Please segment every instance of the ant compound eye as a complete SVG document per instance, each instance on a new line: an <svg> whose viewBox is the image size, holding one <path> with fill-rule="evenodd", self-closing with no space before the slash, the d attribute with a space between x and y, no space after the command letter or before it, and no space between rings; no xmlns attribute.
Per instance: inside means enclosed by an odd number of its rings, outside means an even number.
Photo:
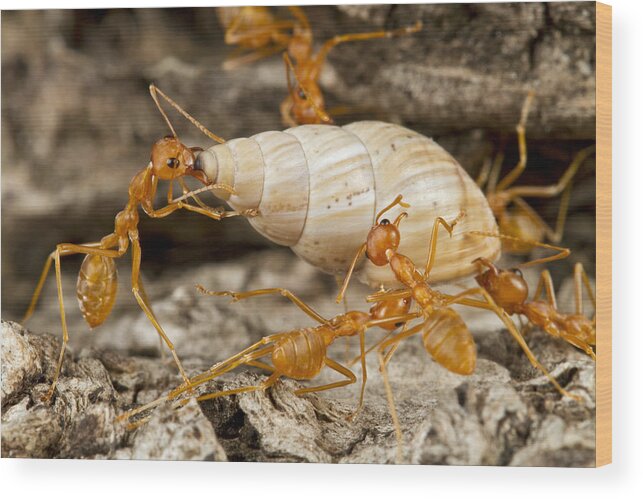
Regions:
<svg viewBox="0 0 643 499"><path fill-rule="evenodd" d="M304 89L299 88L298 91L298 96L301 100L305 100L308 98L303 90Z"/></svg>
<svg viewBox="0 0 643 499"><path fill-rule="evenodd" d="M521 277L523 277L523 274L521 270L517 268L512 268L511 271L512 272L517 275Z"/></svg>
<svg viewBox="0 0 643 499"><path fill-rule="evenodd" d="M384 219L380 221L380 225L389 225L390 223L391 222L387 219Z"/></svg>
<svg viewBox="0 0 643 499"><path fill-rule="evenodd" d="M166 162L167 166L170 168L176 168L180 165L180 161L176 158L168 158Z"/></svg>
<svg viewBox="0 0 643 499"><path fill-rule="evenodd" d="M394 324L396 328L397 328L401 327L404 323L402 322L397 322Z"/></svg>

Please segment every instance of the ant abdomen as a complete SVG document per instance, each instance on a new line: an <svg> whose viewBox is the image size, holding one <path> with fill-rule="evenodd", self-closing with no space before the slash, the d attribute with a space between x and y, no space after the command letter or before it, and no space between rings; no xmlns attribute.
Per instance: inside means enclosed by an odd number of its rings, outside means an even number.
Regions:
<svg viewBox="0 0 643 499"><path fill-rule="evenodd" d="M113 258L96 255L86 255L80 269L77 282L77 297L82 316L91 328L101 325L110 313L115 301L117 286L117 269Z"/></svg>
<svg viewBox="0 0 643 499"><path fill-rule="evenodd" d="M475 369L477 353L473 337L461 317L453 310L449 308L441 308L433 310L422 327L423 342L426 349L434 359L438 363L452 372L463 375L470 375Z"/></svg>
<svg viewBox="0 0 643 499"><path fill-rule="evenodd" d="M275 345L274 351L272 357L272 361L277 371L281 372L285 376L295 379L310 379L317 375L323 366L326 355L326 345L322 336L319 332L319 328L306 328L285 334L283 338Z"/></svg>

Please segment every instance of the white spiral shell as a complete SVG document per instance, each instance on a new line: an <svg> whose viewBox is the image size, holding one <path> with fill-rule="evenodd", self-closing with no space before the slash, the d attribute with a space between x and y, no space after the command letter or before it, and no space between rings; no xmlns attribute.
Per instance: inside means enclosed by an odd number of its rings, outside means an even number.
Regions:
<svg viewBox="0 0 643 499"><path fill-rule="evenodd" d="M419 268L426 264L431 227L437 216L450 220L465 212L450 239L445 231L440 233L435 264L429 278L430 282L447 281L475 273L474 259L482 256L494 261L500 254L499 239L464 235L470 231L497 231L496 222L485 197L475 183L451 155L431 139L401 126L375 121L361 121L341 127L325 125L303 125L280 132L270 131L216 145L201 153L197 159L212 182L230 184L236 193L215 192L235 210L258 209L259 215L248 220L255 229L273 242L288 246L303 259L328 273L344 274L375 220L376 214L400 193L409 204L408 217L400 224L401 238L400 252L409 256ZM389 267L377 267L368 262L360 268L359 277L370 285L392 285L396 282ZM385 215L392 220L404 209L396 207Z"/></svg>

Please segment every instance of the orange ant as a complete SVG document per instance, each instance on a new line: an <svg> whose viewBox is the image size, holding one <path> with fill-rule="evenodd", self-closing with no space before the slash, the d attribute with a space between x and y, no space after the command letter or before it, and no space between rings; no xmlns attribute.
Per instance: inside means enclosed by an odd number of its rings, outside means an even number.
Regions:
<svg viewBox="0 0 643 499"><path fill-rule="evenodd" d="M221 24L225 29L225 44L238 46L234 53L226 59L223 66L224 70L231 70L245 64L253 62L285 50L291 38L290 32L295 26L297 21L293 19L288 20L278 19L271 13L269 7L259 6L245 6L243 7L223 7L217 9L217 15Z"/></svg>
<svg viewBox="0 0 643 499"><path fill-rule="evenodd" d="M43 399L48 402L53 395L61 370L69 336L67 328L63 298L60 257L76 254L86 254L81 267L77 284L77 295L82 315L92 328L101 325L110 313L114 303L117 284L117 274L114 259L122 257L132 244L132 268L131 273L132 291L139 305L157 331L161 340L170 350L181 375L187 383L188 379L173 345L156 318L147 298L140 275L141 251L138 228L139 218L138 210L139 204L147 215L153 218L164 218L180 208L196 212L217 220L239 214L207 206L195 195L190 196L199 206L192 205L185 201L173 202L172 187L175 180L181 185L184 194L190 193L183 179L190 175L206 185L210 182L203 172L195 166L195 154L200 148L188 148L182 144L158 100L157 92L173 106L182 111L174 102L152 84L149 91L155 103L170 128L172 135L161 139L152 146L150 163L133 177L129 185L127 206L115 216L114 231L97 242L82 244L62 243L48 256L28 308L22 321L26 322L33 313L53 260L55 264L56 281L63 337L62 346L54 376L49 390ZM169 181L166 206L155 210L153 205L159 181ZM211 138L218 141L223 141L210 132L198 122L188 115L188 119ZM232 193L231 187L221 184L219 188Z"/></svg>
<svg viewBox="0 0 643 499"><path fill-rule="evenodd" d="M456 224L465 214L461 212L451 223L440 217L434 221L424 273L420 273L411 260L397 251L400 243L399 223L408 215L404 211L392 222L386 219L379 220L383 214L398 204L408 206L402 203L402 196L398 195L394 201L378 213L375 224L369 231L366 242L359 248L351 264L336 302L341 301L357 262L363 254L376 266L389 265L396 279L408 289L389 292L383 291L369 297L369 302L384 299L411 297L421 309L422 322L408 330L404 327L402 331L389 338L385 338L378 346L378 354L389 405L398 443L398 460L401 459L402 434L387 373L387 365L402 340L421 332L425 349L440 365L457 374L468 375L474 371L477 357L476 347L472 334L460 316L450 306L457 304L468 305L473 302L474 306L492 311L498 316L526 354L531 363L545 375L560 393L578 401L578 397L564 390L548 371L538 362L515 325L505 311L496 304L492 296L482 287L468 289L454 296L447 295L432 288L426 283L435 259L438 231L441 226L451 235ZM468 299L472 295L480 295L483 301Z"/></svg>
<svg viewBox="0 0 643 499"><path fill-rule="evenodd" d="M584 286L593 304L595 310L596 305L595 298L587 275L581 263L576 264L574 270L575 294L575 314L564 314L558 311L552 278L548 270L543 270L539 280L532 301L528 300L528 285L519 269L502 270L487 259L480 258L475 261L488 269L475 277L478 284L487 290L496 303L511 315L516 314L525 316L529 322L539 327L552 336L562 339L583 351L595 361L596 357L592 348L596 343L596 327L595 318L589 319L583 315L582 304L582 287ZM538 300L544 290L548 301Z"/></svg>
<svg viewBox="0 0 643 499"><path fill-rule="evenodd" d="M295 19L292 23L288 21L270 21L270 12L257 7L243 8L229 24L223 23L226 28L226 43L237 45L255 50L235 60L235 64L226 61L227 67L256 60L286 47L283 57L285 65L288 88L288 96L280 105L282 120L287 126L296 126L300 124L330 124L334 122L325 109L324 98L318 84L320 74L329 52L338 44L352 41L388 38L415 33L422 29L422 24L419 20L414 26L388 31L339 35L327 40L317 52L313 54L313 35L308 18L300 7L290 6L288 8ZM282 30L291 28L293 32L288 36ZM291 83L291 72L296 83Z"/></svg>
<svg viewBox="0 0 643 499"><path fill-rule="evenodd" d="M288 290L281 288L270 288L243 292L221 291L209 291L197 284L197 289L203 294L214 296L231 296L233 302L260 295L279 294L287 298L320 325L267 336L244 350L217 364L207 371L189 379L187 383L172 391L166 396L119 416L119 420L127 420L164 402L172 400L184 392L224 374L242 365L257 367L270 372L270 376L258 385L248 386L202 395L196 399L200 401L242 393L265 390L276 383L281 376L302 380L310 380L317 376L325 366L343 375L346 379L318 386L302 388L295 391L296 395L327 390L342 387L356 382L356 378L351 370L328 357L327 348L339 337L359 336L362 373L362 382L359 403L351 418L357 414L363 404L365 385L367 380L365 342L364 334L367 329L377 326L390 331L397 329L407 321L417 318L419 314L409 314L411 299L404 297L384 300L372 306L368 313L357 311L349 311L329 319L323 317ZM267 356L271 358L271 365L259 360ZM137 428L144 420L130 425Z"/></svg>
<svg viewBox="0 0 643 499"><path fill-rule="evenodd" d="M571 191L572 180L579 168L596 149L593 145L579 151L556 184L545 186L523 186L511 187L525 170L527 161L527 150L525 134L526 123L535 92L530 90L523 104L520 121L516 127L519 150L519 161L509 173L498 182L498 178L504 155L498 152L493 162L486 160L476 182L482 188L486 182L486 195L490 206L498 222L500 233L516 238L503 240L503 251L516 254L528 254L534 246L529 241L541 241L548 240L556 244L562 240ZM550 227L522 197L529 197L551 198L562 194L554 230ZM513 204L515 209L508 209Z"/></svg>

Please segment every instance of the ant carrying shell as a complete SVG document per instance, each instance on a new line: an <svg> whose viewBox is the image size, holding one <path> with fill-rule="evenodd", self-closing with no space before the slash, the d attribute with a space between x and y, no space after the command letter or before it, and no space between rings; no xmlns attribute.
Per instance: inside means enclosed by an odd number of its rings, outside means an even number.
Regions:
<svg viewBox="0 0 643 499"><path fill-rule="evenodd" d="M173 345L155 316L144 289L140 274L141 258L141 247L138 230L139 216L138 209L139 205L150 218L164 218L180 208L205 215L216 220L236 214L207 206L196 195L190 196L198 205L192 205L187 201L173 202L172 188L174 181L178 182L184 193L190 193L184 181L185 177L193 177L205 184L209 183L204 173L195 166L197 148L188 148L182 144L157 99L156 88L152 84L150 91L156 105L170 127L173 135L162 138L153 145L149 164L135 175L129 184L127 205L115 216L114 231L98 241L82 244L62 243L48 256L29 306L21 322L26 322L33 313L52 263L54 261L63 340L53 380L44 400L49 401L53 396L61 370L69 337L63 299L61 270L61 257L76 254L86 254L79 273L76 291L80 309L84 319L93 328L101 325L111 312L116 295L117 275L114 259L124 256L131 245L132 253L131 275L132 291L137 302L157 331L161 340L171 352L178 369L184 380L188 379ZM159 181L169 181L166 206L156 209L153 205ZM230 193L234 191L231 187L221 184L217 188Z"/></svg>
<svg viewBox="0 0 643 499"><path fill-rule="evenodd" d="M417 334L422 334L423 346L435 361L450 371L462 375L470 375L475 369L477 353L473 336L459 314L451 306L457 304L477 307L494 312L521 347L534 367L540 370L562 395L578 400L576 396L564 390L548 371L535 357L507 313L495 301L492 295L483 287L471 288L452 296L433 289L427 282L435 260L438 232L441 226L451 235L457 223L466 215L462 212L449 223L441 216L435 220L432 228L426 265L423 273L418 270L410 259L397 251L401 241L399 225L407 215L404 211L392 222L381 218L387 211L399 204L406 207L400 194L391 204L378 213L375 224L368 233L367 239L355 255L337 299L338 304L342 299L357 261L364 255L376 266L389 266L399 282L405 286L406 290L384 291L369 297L369 301L406 297L412 298L420 309L422 322L408 329L406 323L402 331L389 338L385 338L377 347L381 370L386 388L390 411L394 424L398 445L398 461L401 457L402 434L387 373L387 366L392 356L402 341ZM482 300L473 300L469 297L479 295Z"/></svg>

